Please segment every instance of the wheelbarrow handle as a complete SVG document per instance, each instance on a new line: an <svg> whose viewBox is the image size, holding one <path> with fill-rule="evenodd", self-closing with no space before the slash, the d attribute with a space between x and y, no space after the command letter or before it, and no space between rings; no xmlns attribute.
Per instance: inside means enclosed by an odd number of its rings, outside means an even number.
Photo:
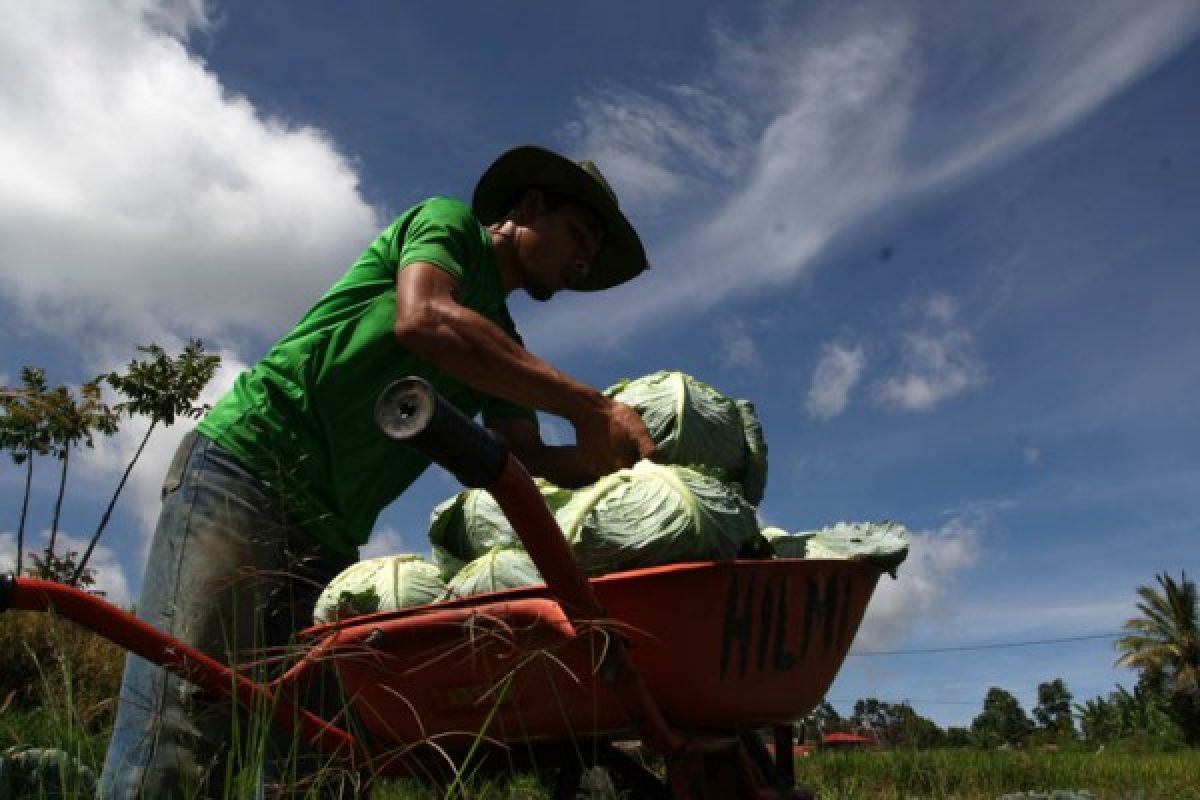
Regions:
<svg viewBox="0 0 1200 800"><path fill-rule="evenodd" d="M379 427L389 438L409 444L454 475L463 485L473 488L486 488L495 484L503 473L509 457L508 447L486 429L472 421L456 407L441 397L429 382L419 377L412 376L393 382L378 397L375 408L375 418Z"/></svg>

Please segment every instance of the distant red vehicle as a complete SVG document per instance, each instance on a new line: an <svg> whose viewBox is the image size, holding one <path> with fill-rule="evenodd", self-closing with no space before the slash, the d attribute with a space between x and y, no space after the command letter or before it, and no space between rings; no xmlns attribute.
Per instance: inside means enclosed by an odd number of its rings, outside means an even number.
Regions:
<svg viewBox="0 0 1200 800"><path fill-rule="evenodd" d="M871 737L849 733L831 733L822 737L820 748L830 750L862 750L875 748L878 743Z"/></svg>

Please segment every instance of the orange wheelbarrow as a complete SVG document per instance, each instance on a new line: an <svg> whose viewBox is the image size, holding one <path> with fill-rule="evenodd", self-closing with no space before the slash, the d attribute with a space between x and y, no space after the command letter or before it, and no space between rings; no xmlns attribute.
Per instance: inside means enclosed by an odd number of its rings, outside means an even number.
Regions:
<svg viewBox="0 0 1200 800"><path fill-rule="evenodd" d="M522 465L491 435L446 403L423 380L409 379L393 385L381 398L376 413L385 432L416 447L470 486L486 488L495 496L546 581L543 585L357 617L301 631L302 655L276 680L261 684L153 628L95 595L53 582L9 576L0 581L0 609L51 610L196 684L215 697L252 709L271 709L277 725L362 775L366 784L380 776L413 775L446 780L468 759L473 772L525 768L558 770L554 797L574 798L584 766L606 766L616 786L633 797L715 798L802 798L810 795L794 785L792 722L810 712L827 692L850 646L881 571L867 563L792 559L679 564L618 573L589 580L581 573L554 518ZM323 670L334 670L357 725L323 718L295 701ZM665 770L652 771L618 743L634 740L663 758ZM773 728L774 757L756 731Z"/></svg>

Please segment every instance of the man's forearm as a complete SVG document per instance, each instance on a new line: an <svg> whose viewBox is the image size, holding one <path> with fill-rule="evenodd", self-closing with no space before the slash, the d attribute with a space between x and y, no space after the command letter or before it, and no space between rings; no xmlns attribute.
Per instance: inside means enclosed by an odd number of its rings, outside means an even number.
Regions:
<svg viewBox="0 0 1200 800"><path fill-rule="evenodd" d="M544 478L558 486L569 488L576 488L591 484L598 477L582 465L578 458L577 448L573 445L543 446L536 455L529 453L519 456L522 462L532 475Z"/></svg>
<svg viewBox="0 0 1200 800"><path fill-rule="evenodd" d="M504 330L473 310L455 303L438 303L426 313L406 326L397 328L397 338L406 349L436 365L442 371L485 393L533 409L542 410L573 421L604 405L607 401L600 392L571 378L521 347Z"/></svg>

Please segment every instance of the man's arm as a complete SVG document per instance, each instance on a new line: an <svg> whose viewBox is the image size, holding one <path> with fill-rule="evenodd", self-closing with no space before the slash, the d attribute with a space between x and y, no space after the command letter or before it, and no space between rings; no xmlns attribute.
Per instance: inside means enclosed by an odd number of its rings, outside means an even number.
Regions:
<svg viewBox="0 0 1200 800"><path fill-rule="evenodd" d="M537 421L523 418L493 419L488 427L503 439L511 451L533 475L545 478L557 485L568 488L577 488L593 482L597 478L579 460L577 447L573 445L548 445L543 442Z"/></svg>
<svg viewBox="0 0 1200 800"><path fill-rule="evenodd" d="M395 333L398 341L409 351L429 361L449 375L485 393L530 408L543 410L569 420L576 430L578 464L590 479L626 466L641 458L656 458L657 450L637 412L564 374L521 347L505 331L480 314L456 301L457 279L435 265L421 262L407 265L398 276Z"/></svg>

